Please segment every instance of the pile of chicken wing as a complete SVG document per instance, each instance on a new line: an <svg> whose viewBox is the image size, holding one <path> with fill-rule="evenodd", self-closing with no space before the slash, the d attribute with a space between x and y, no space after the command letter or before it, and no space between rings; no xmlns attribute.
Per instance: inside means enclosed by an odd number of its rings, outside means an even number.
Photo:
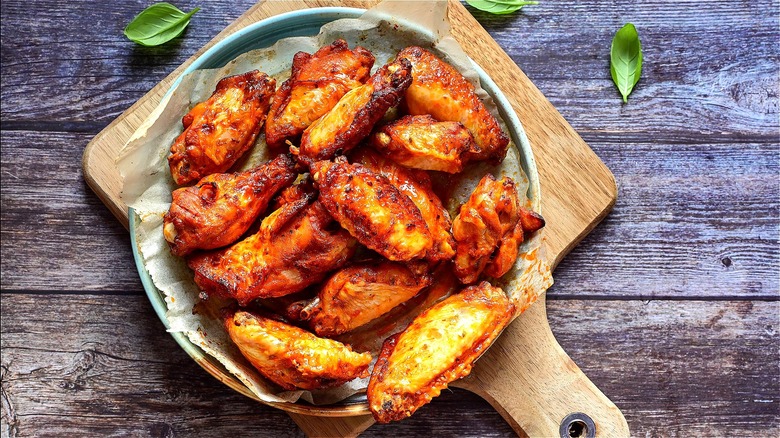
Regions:
<svg viewBox="0 0 780 438"><path fill-rule="evenodd" d="M475 92L475 87L451 66L421 47L408 47L371 75L375 57L363 47L350 48L340 39L312 54L296 53L290 77L277 89L275 80L257 70L222 79L209 99L196 105L182 120L184 131L172 144L169 162L172 177L181 187L172 193L172 203L164 219L163 234L173 254L185 258L205 299L211 296L234 299L236 303L223 311L225 329L244 356L262 375L286 390L329 388L370 374L367 396L371 410L379 423L403 419L438 395L449 382L468 375L474 362L490 345L514 316L514 305L503 291L486 280L502 277L514 266L522 240L545 225L541 216L523 207L513 179L486 174L453 220L432 185L432 175L441 180L476 162L501 163L510 140ZM394 316L394 309L417 302L425 305L408 326L389 332L371 372L372 353L355 351L341 338ZM250 171L227 173L255 143L264 129L266 144L276 157Z"/></svg>

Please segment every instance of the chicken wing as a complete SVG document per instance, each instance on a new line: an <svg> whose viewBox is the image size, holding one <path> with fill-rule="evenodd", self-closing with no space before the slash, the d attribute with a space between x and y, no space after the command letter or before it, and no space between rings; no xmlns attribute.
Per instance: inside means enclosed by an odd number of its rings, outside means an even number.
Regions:
<svg viewBox="0 0 780 438"><path fill-rule="evenodd" d="M509 139L502 130L497 120L486 108L477 94L473 85L451 66L424 49L414 46L403 49L395 59L407 59L412 65L413 82L406 91L405 100L409 113L414 115L429 114L439 121L453 121L462 123L473 136L477 147L467 152L468 160L488 160L494 164L500 163L506 155Z"/></svg>
<svg viewBox="0 0 780 438"><path fill-rule="evenodd" d="M337 269L344 265L356 250L356 241L335 223L319 201L309 204L311 198L309 194L302 199L286 204L264 219L257 233L226 249L191 256L187 263L195 273L195 281L205 293L236 299L242 307L257 298L277 297L297 292L312 284L321 281L329 271Z"/></svg>
<svg viewBox="0 0 780 438"><path fill-rule="evenodd" d="M342 158L335 162L321 161L311 165L312 176L320 192L319 199L331 215L362 244L391 260L402 261L425 257L432 247L433 239L420 211L408 197L402 193L386 178L359 164L349 164Z"/></svg>
<svg viewBox="0 0 780 438"><path fill-rule="evenodd" d="M388 109L397 105L411 82L411 66L407 60L399 60L384 66L373 74L366 84L354 89L343 96L333 109L313 123L304 131L298 153L300 160L307 164L311 164L316 161L330 159L353 148L362 140L369 135L373 127L382 117ZM290 149L295 153L296 149Z"/></svg>
<svg viewBox="0 0 780 438"><path fill-rule="evenodd" d="M380 152L398 163L411 168L457 173L461 172L466 163L464 155L469 151L477 149L474 140L467 129L459 122L448 121L438 122L429 115L420 115L416 116L405 116L381 127L371 136L371 145Z"/></svg>
<svg viewBox="0 0 780 438"><path fill-rule="evenodd" d="M182 120L185 129L171 147L171 153L168 158L171 173L176 183L182 185L198 180L210 174L226 172L242 155L252 147L263 125L276 84L275 80L258 71L254 70L243 74L224 78L217 84L215 91L209 99L196 105Z"/></svg>
<svg viewBox="0 0 780 438"><path fill-rule="evenodd" d="M461 207L460 212L453 222L453 234L458 246L455 259L455 272L461 282L468 284L476 282L483 270L489 276L497 278L503 276L514 264L518 254L518 247L523 241L525 232L533 232L545 225L541 216L529 210L522 208L514 182L511 178L505 177L498 181L488 173L479 183L466 203ZM523 216L528 228L523 227Z"/></svg>
<svg viewBox="0 0 780 438"><path fill-rule="evenodd" d="M261 315L239 310L226 318L224 324L230 337L250 363L265 377L287 390L303 389L311 390L335 386L365 375L372 358L371 354L354 352L350 347L334 340L320 338L302 329Z"/></svg>
<svg viewBox="0 0 780 438"><path fill-rule="evenodd" d="M455 242L450 232L451 226L451 220L449 214L436 194L433 192L429 175L423 171L404 168L391 160L383 157L367 148L362 148L353 154L352 159L378 174L385 177L402 193L409 197L419 209L433 239L432 247L426 257L432 261L450 260L455 256Z"/></svg>
<svg viewBox="0 0 780 438"><path fill-rule="evenodd" d="M431 285L410 299L398 305L390 311L376 319L352 331L336 337L340 342L347 343L363 351L380 351L385 336L398 332L408 325L413 319L433 305L460 290L462 286L454 275L451 263L444 263L438 265L431 275Z"/></svg>
<svg viewBox="0 0 780 438"><path fill-rule="evenodd" d="M514 306L502 290L484 282L479 285L468 287L460 293L449 297L420 314L405 330L387 339L384 344L372 373L367 391L369 406L375 419L380 423L400 420L407 417L439 394L450 382L468 375L474 362L485 352L500 333L509 324L514 312Z"/></svg>
<svg viewBox="0 0 780 438"><path fill-rule="evenodd" d="M309 125L332 109L343 95L349 91L362 85L369 76L375 59L369 51L361 47L350 50L345 40L340 39L320 49L312 55L300 51L294 56L291 77L280 86L275 95L266 122L266 141L269 147L276 148L281 147L285 141L297 138Z"/></svg>
<svg viewBox="0 0 780 438"><path fill-rule="evenodd" d="M212 174L200 180L196 185L175 190L171 206L164 217L163 233L174 255L184 256L197 249L213 249L228 245L239 239L249 228L258 216L264 212L274 194L295 179L294 162L288 155L281 155L273 160L250 171L232 174Z"/></svg>
<svg viewBox="0 0 780 438"><path fill-rule="evenodd" d="M431 277L428 272L426 264L418 262L407 265L401 263L384 261L377 263L363 263L344 268L332 276L323 286L316 298L308 302L295 303L289 308L288 313L300 320L306 320L317 335L331 337L347 332L364 325L388 312L398 305L413 297L421 290L431 284Z"/></svg>

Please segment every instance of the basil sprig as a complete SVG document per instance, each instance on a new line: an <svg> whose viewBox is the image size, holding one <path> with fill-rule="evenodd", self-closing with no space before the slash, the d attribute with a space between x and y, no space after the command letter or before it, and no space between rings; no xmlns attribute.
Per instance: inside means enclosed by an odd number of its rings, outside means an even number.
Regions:
<svg viewBox="0 0 780 438"><path fill-rule="evenodd" d="M629 95L640 78L643 60L640 40L634 24L628 23L619 30L615 35L612 42L611 51L611 61L610 70L613 81L623 97L624 104L626 103Z"/></svg>
<svg viewBox="0 0 780 438"><path fill-rule="evenodd" d="M185 13L169 3L165 2L160 2L150 6L137 15L124 29L124 33L127 38L139 44L146 46L156 46L167 42L181 34L188 25L193 14L201 9L197 7L188 13Z"/></svg>
<svg viewBox="0 0 780 438"><path fill-rule="evenodd" d="M538 4L538 1L507 0L506 0L465 0L468 4L477 9L491 13L500 15L504 14L508 14L516 11L527 5L534 5Z"/></svg>

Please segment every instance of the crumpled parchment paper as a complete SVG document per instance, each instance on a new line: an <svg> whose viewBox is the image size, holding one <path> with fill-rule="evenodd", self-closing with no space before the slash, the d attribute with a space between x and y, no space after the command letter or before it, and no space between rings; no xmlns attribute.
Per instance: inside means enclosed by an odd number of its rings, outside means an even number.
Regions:
<svg viewBox="0 0 780 438"><path fill-rule="evenodd" d="M262 377L243 357L230 340L218 317L218 308L225 303L211 298L197 307L200 292L184 259L171 255L162 233L162 219L171 202L171 192L177 188L171 177L167 162L170 146L182 130L181 119L195 104L208 98L222 77L258 69L277 79L277 87L289 76L293 55L300 50L311 53L339 38L345 39L351 48L360 44L376 56L374 71L394 58L398 51L410 45L419 45L434 52L456 68L474 84L490 110L498 116L496 104L479 86L479 78L472 63L452 36L446 14L447 1L406 2L402 1L385 1L357 19L342 19L324 25L317 36L285 38L270 47L245 53L219 69L199 70L185 76L175 90L169 92L125 146L117 159L117 165L123 178L122 200L135 210L141 221L136 237L144 263L157 288L165 293L171 332L184 332L192 342L217 359L263 401L272 402L304 400L318 404L334 403L366 388L368 379L358 379L336 388L316 391L284 391ZM518 306L518 315L553 283L549 265L541 253L541 232L525 242L515 267L495 284L502 286ZM489 171L497 177L508 175L516 181L519 193L528 193L528 180L520 165L520 155L515 145L511 144L505 161L497 168L482 164L470 166L462 175L447 177L452 196L443 200L453 218L483 175ZM246 170L268 160L264 137L260 136L253 150L235 166L233 170ZM372 350L375 356L383 339L393 333L369 332L358 333L362 347ZM395 326L400 330L423 308L433 304L432 300L423 300L418 308L400 310L393 315L397 320ZM527 206L539 210L539 200L526 199Z"/></svg>

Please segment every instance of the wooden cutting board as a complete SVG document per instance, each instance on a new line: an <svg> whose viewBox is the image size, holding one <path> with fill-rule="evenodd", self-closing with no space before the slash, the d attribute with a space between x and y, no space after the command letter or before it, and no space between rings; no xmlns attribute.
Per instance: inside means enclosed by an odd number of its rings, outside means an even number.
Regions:
<svg viewBox="0 0 780 438"><path fill-rule="evenodd" d="M542 212L547 222L545 232L548 257L554 266L606 215L614 204L617 192L614 177L608 169L521 70L459 2L450 0L448 14L453 34L468 55L485 70L508 98L523 124L534 153L541 182ZM452 384L479 394L494 406L520 435L558 437L563 419L573 413L584 413L595 422L597 436L629 436L629 428L619 409L591 383L557 343L547 322L544 297L515 320L477 364L469 377ZM251 8L99 133L86 147L83 158L84 177L89 185L126 227L128 222L128 208L119 198L121 180L114 162L120 149L158 103L171 84L192 61L219 40L245 26L271 16L298 9L323 6L371 7L377 1L296 0L292 1L263 1ZM355 436L373 424L370 416L330 418L290 414L308 436Z"/></svg>

